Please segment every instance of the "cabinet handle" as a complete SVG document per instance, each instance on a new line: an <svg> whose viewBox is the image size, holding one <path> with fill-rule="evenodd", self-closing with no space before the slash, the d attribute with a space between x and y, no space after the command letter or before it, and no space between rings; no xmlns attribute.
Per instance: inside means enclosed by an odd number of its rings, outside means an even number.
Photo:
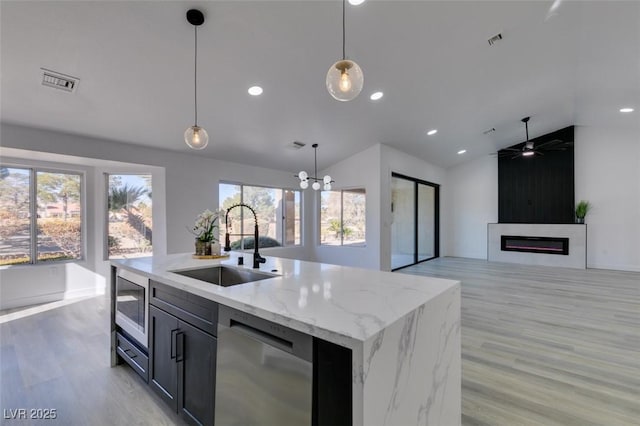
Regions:
<svg viewBox="0 0 640 426"><path fill-rule="evenodd" d="M138 356L130 349L125 349L124 351L126 355L127 355L132 359L136 358Z"/></svg>
<svg viewBox="0 0 640 426"><path fill-rule="evenodd" d="M180 331L176 333L176 362L182 362L184 358L184 332Z"/></svg>
<svg viewBox="0 0 640 426"><path fill-rule="evenodd" d="M175 359L176 357L176 335L180 328L176 328L176 329L171 330L171 335L170 340L171 338L170 347L170 359Z"/></svg>

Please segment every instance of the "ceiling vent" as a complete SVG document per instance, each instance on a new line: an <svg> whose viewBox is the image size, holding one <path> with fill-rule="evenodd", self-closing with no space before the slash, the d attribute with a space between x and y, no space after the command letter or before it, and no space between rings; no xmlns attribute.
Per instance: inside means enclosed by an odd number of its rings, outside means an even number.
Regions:
<svg viewBox="0 0 640 426"><path fill-rule="evenodd" d="M54 88L63 90L69 92L74 92L79 82L78 78L67 75L46 69L41 67L42 73L42 85Z"/></svg>
<svg viewBox="0 0 640 426"><path fill-rule="evenodd" d="M489 46L495 45L494 44L503 39L503 37L501 33L498 34L488 39Z"/></svg>
<svg viewBox="0 0 640 426"><path fill-rule="evenodd" d="M290 149L297 150L306 146L306 144L302 142L298 141L293 141L292 144L291 144L288 146Z"/></svg>

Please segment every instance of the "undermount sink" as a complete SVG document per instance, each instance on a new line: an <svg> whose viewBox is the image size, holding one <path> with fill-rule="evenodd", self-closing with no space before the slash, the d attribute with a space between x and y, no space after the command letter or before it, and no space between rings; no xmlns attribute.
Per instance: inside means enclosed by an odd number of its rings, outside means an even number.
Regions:
<svg viewBox="0 0 640 426"><path fill-rule="evenodd" d="M278 276L265 273L231 267L220 265L195 269L172 271L171 272L188 277L225 287L272 278Z"/></svg>

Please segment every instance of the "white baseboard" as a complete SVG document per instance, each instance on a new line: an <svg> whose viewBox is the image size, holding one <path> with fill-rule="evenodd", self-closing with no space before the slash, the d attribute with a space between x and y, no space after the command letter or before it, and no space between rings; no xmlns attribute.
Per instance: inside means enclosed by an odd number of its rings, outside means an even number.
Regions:
<svg viewBox="0 0 640 426"><path fill-rule="evenodd" d="M595 263L588 263L586 268L593 269L597 269L612 270L619 271L636 272L640 272L640 265L617 264Z"/></svg>

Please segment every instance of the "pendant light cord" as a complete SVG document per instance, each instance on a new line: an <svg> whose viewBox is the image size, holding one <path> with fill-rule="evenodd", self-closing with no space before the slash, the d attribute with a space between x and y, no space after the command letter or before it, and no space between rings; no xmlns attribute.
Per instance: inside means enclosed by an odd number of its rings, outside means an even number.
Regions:
<svg viewBox="0 0 640 426"><path fill-rule="evenodd" d="M342 46L343 60L347 59L346 58L346 54L345 51L346 51L345 47L346 43L346 29L345 18L346 0L343 0L342 15L342 24L343 40Z"/></svg>
<svg viewBox="0 0 640 426"><path fill-rule="evenodd" d="M194 25L194 39L195 43L194 44L195 48L194 59L194 111L195 121L194 126L198 127L197 126L197 27L198 26Z"/></svg>
<svg viewBox="0 0 640 426"><path fill-rule="evenodd" d="M314 181L316 181L318 180L317 175L317 147L314 147Z"/></svg>

